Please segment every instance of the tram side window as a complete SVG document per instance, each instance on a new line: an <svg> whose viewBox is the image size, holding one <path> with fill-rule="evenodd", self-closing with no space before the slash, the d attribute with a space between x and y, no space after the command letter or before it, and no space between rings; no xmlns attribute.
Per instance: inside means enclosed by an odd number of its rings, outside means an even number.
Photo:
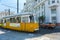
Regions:
<svg viewBox="0 0 60 40"><path fill-rule="evenodd" d="M3 23L6 23L8 21L4 20L3 19Z"/></svg>
<svg viewBox="0 0 60 40"><path fill-rule="evenodd" d="M16 23L16 19L14 18L10 18L10 23Z"/></svg>
<svg viewBox="0 0 60 40"><path fill-rule="evenodd" d="M3 23L3 20L1 20L1 23Z"/></svg>
<svg viewBox="0 0 60 40"><path fill-rule="evenodd" d="M12 23L12 18L10 18L10 23Z"/></svg>
<svg viewBox="0 0 60 40"><path fill-rule="evenodd" d="M10 19L6 19L6 22L10 22Z"/></svg>
<svg viewBox="0 0 60 40"><path fill-rule="evenodd" d="M10 18L10 23L12 23L12 18Z"/></svg>
<svg viewBox="0 0 60 40"><path fill-rule="evenodd" d="M3 23L6 23L6 19L5 22Z"/></svg>
<svg viewBox="0 0 60 40"><path fill-rule="evenodd" d="M22 17L22 22L28 23L28 17Z"/></svg>
<svg viewBox="0 0 60 40"><path fill-rule="evenodd" d="M1 24L1 19L0 22Z"/></svg>
<svg viewBox="0 0 60 40"><path fill-rule="evenodd" d="M2 19L0 23L6 23L5 20Z"/></svg>
<svg viewBox="0 0 60 40"><path fill-rule="evenodd" d="M21 17L17 17L17 20L16 18L17 23L20 23L21 21Z"/></svg>
<svg viewBox="0 0 60 40"><path fill-rule="evenodd" d="M20 23L21 22L21 18L19 17L15 17L17 18L10 18L10 22L13 23Z"/></svg>
<svg viewBox="0 0 60 40"><path fill-rule="evenodd" d="M13 18L12 21L12 23L16 23L16 18Z"/></svg>

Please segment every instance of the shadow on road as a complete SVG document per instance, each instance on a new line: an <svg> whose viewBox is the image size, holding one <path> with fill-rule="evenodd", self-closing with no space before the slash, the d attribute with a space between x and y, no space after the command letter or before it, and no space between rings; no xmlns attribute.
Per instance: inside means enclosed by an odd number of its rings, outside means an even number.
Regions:
<svg viewBox="0 0 60 40"><path fill-rule="evenodd" d="M60 28L59 28L55 27L57 28L52 29L40 28L38 32L36 33L44 35L45 34L57 33L59 33L60 32Z"/></svg>
<svg viewBox="0 0 60 40"><path fill-rule="evenodd" d="M4 34L0 34L0 40L25 40L31 38L33 38L40 37L46 34L57 33L59 33L60 32L60 28L50 29L48 29L40 28L40 30L36 32L32 33L22 32L13 31L4 29L0 29L0 31L1 31L6 32ZM4 31L4 30L5 30L6 31Z"/></svg>

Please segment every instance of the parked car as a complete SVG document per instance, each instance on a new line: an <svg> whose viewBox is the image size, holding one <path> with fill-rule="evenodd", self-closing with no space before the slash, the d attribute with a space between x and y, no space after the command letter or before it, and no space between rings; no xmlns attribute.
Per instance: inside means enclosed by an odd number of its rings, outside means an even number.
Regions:
<svg viewBox="0 0 60 40"><path fill-rule="evenodd" d="M53 23L44 23L39 25L41 25L41 27L46 28L51 28L51 29L55 28L56 25Z"/></svg>

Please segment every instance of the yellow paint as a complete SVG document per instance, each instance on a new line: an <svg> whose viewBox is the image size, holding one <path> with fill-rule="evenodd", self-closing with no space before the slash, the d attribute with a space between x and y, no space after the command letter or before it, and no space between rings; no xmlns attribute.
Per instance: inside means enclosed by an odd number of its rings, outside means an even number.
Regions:
<svg viewBox="0 0 60 40"><path fill-rule="evenodd" d="M38 24L36 23L26 23L26 31L30 32L34 32L35 30L35 29L39 28Z"/></svg>
<svg viewBox="0 0 60 40"><path fill-rule="evenodd" d="M38 23L20 23L20 27L16 27L10 26L10 23L8 22L5 24L7 25L2 28L6 28L14 30L23 31L30 32L34 32L35 30L35 29L39 28L39 27Z"/></svg>

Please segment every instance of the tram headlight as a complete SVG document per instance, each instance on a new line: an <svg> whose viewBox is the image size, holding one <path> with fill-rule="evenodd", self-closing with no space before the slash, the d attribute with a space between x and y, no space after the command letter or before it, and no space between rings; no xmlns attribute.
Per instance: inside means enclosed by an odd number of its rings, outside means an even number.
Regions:
<svg viewBox="0 0 60 40"><path fill-rule="evenodd" d="M35 31L39 30L39 28L36 28Z"/></svg>

